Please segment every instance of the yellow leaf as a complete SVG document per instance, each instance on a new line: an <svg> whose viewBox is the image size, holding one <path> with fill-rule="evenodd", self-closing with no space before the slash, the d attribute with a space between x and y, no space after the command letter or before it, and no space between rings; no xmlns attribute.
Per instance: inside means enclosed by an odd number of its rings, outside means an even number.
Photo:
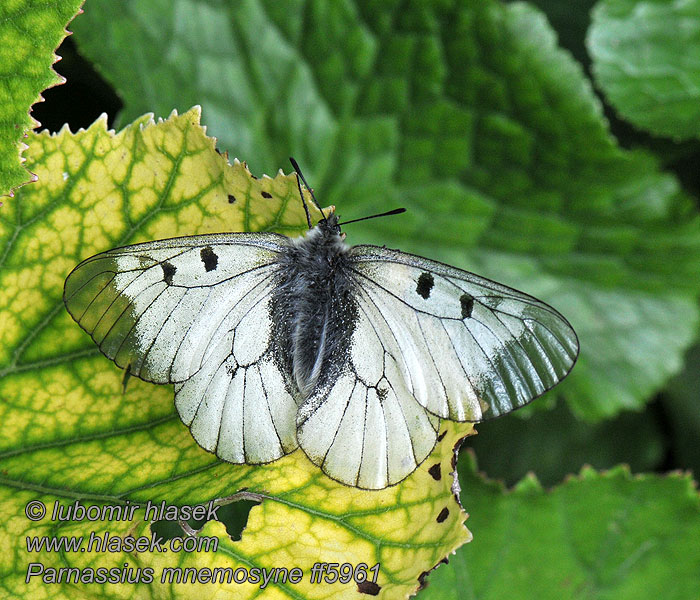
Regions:
<svg viewBox="0 0 700 600"><path fill-rule="evenodd" d="M444 437L421 467L401 484L375 493L347 487L329 479L299 450L269 465L255 467L225 463L198 447L175 413L172 388L132 379L123 394L122 371L103 356L63 309L62 288L66 275L82 259L109 248L147 240L200 233L273 230L293 236L305 230L306 223L295 176L253 178L246 166L219 154L199 123L199 108L157 123L148 114L118 133L107 130L104 118L85 131L36 134L29 138L28 167L40 177L37 184L21 189L15 202L0 213L0 409L0 499L6 518L0 526L0 539L9 550L0 559L0 578L10 597L53 598L212 598L261 596L273 598L358 597L358 583L310 583L315 563L366 564L366 577L377 582L360 584L362 592L388 598L406 597L418 589L420 577L470 537L452 489L454 446L471 431L471 425L443 424ZM108 533L118 546L131 536L151 538L152 506L208 505L218 518L217 506L239 499L242 495L258 499L239 542L231 539L220 521L207 522L195 538L217 544L217 551L174 552L165 540L162 550L132 551L122 546L97 550L96 541ZM250 577L275 568L296 569L301 573L300 581L244 583L208 583L215 567ZM27 551L27 536L49 536L59 540L82 535L84 551ZM52 520L52 510L75 508L75 501L100 520ZM30 502L43 502L48 515L34 522L23 513ZM110 506L126 508L137 503L140 507L126 519L99 512ZM99 580L97 569L115 569L116 583ZM198 583L177 583L177 575L195 577ZM140 582L123 582L122 577L138 578Z"/></svg>

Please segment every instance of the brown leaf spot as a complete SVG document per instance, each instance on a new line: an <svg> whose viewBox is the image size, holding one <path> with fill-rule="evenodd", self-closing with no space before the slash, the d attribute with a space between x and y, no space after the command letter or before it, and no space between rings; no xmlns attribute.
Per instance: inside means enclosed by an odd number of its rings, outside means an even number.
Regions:
<svg viewBox="0 0 700 600"><path fill-rule="evenodd" d="M374 596L378 595L380 590L381 590L381 586L373 582L369 581L365 581L358 584L358 591L363 594L366 594Z"/></svg>

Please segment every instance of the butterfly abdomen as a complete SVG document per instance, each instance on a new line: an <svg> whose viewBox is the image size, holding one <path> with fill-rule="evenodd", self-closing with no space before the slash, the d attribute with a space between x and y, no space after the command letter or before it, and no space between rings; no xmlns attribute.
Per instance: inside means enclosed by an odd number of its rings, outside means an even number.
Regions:
<svg viewBox="0 0 700 600"><path fill-rule="evenodd" d="M353 281L350 275L348 248L342 241L336 226L320 224L304 236L293 241L288 250L281 254L276 290L270 304L271 315L278 351L277 357L281 370L286 373L300 400L305 399L318 386L337 377L338 372L347 361L350 339L354 330L357 308L353 298Z"/></svg>

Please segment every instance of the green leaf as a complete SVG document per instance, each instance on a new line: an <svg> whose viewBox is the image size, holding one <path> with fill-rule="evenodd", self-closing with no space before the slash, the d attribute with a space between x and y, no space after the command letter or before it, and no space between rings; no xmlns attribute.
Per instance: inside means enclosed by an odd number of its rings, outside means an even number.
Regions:
<svg viewBox="0 0 700 600"><path fill-rule="evenodd" d="M236 3L182 1L173 6L151 0L114 2L92 0L91 9L75 24L80 50L93 59L125 100L124 119L153 108L159 113L201 102L208 129L233 156L245 157L254 169L275 170L294 154L323 203L335 204L343 217L362 216L403 204L408 214L349 226L349 241L390 245L467 268L542 298L560 310L578 330L582 349L579 363L562 388L576 413L591 420L611 416L626 408L637 408L681 366L683 353L697 333L700 280L700 218L674 177L661 172L651 156L621 150L608 131L600 105L580 67L561 49L543 15L528 5L478 1L395 3L252 0Z"/></svg>
<svg viewBox="0 0 700 600"><path fill-rule="evenodd" d="M12 195L12 190L32 179L32 174L22 167L20 155L24 147L23 140L30 129L38 124L29 114L30 107L42 99L40 94L45 89L63 82L50 66L58 59L54 52L67 33L65 27L79 9L82 0L43 1L39 0L7 0L0 4L0 72L3 84L0 89L0 195L7 194Z"/></svg>
<svg viewBox="0 0 700 600"><path fill-rule="evenodd" d="M12 551L0 557L0 579L8 597L75 598L76 588L87 597L133 597L202 598L217 595L221 586L233 595L258 592L260 585L160 584L164 567L301 568L305 579L299 584L269 584L274 597L304 598L356 590L356 584L311 586L309 579L314 562L380 563L377 584L386 598L407 596L418 588L420 576L469 538L462 512L452 491L454 448L472 426L446 424L443 440L415 473L399 485L375 493L347 487L325 477L299 450L269 465L254 467L225 463L200 448L175 413L172 386L157 386L132 378L123 392L123 372L104 357L66 312L62 299L63 280L80 260L101 251L128 243L180 235L238 230L273 230L294 235L307 228L295 176L253 178L243 163L229 164L204 134L197 109L156 124L148 114L120 132L108 131L104 117L86 131L31 134L26 154L29 167L40 176L36 184L19 190L17 200L0 212L0 408L4 434L0 440L0 502L7 517L0 525L0 537ZM218 550L189 553L145 552L22 552L26 536L85 535L135 536L152 535L144 504L186 505L231 502L240 497L263 501L253 508L240 541L232 541L221 522L207 522L199 535L218 539ZM50 571L25 580L29 563L43 563L45 567L121 568L125 565L155 569L153 586L88 583L49 585ZM22 512L30 500L41 500L51 509L56 501L65 507L78 500L85 506L141 504L133 518L101 521L29 521Z"/></svg>
<svg viewBox="0 0 700 600"><path fill-rule="evenodd" d="M700 0L677 2L670 0L601 0L595 7L587 44L593 60L592 68L597 82L615 109L637 127L658 135L670 136L677 139L694 138L700 136L700 64L697 59L700 49Z"/></svg>
<svg viewBox="0 0 700 600"><path fill-rule="evenodd" d="M700 534L700 497L689 474L631 476L627 467L617 467L601 474L588 467L550 491L544 490L533 476L526 477L511 491L478 475L472 454L460 463L461 500L470 517L468 523L475 539L429 576L427 589L419 596L423 600L530 598L563 600L578 598L622 599L695 598L700 588L700 555L697 551L697 541Z"/></svg>
<svg viewBox="0 0 700 600"><path fill-rule="evenodd" d="M304 165L317 163L334 136L337 125L322 99L318 97L311 74L285 40L283 34L271 27L268 17L258 2L164 2L149 0L145 2L92 2L88 10L74 25L81 48L110 81L133 80L130 86L117 85L117 90L125 103L120 122L128 122L149 111L163 117L174 109L183 111L196 104L205 105L204 122L210 131L215 131L219 144L241 157L254 157L249 161L255 173L274 172L288 162L289 153L280 153L284 140L305 138L304 148L295 147L295 157Z"/></svg>

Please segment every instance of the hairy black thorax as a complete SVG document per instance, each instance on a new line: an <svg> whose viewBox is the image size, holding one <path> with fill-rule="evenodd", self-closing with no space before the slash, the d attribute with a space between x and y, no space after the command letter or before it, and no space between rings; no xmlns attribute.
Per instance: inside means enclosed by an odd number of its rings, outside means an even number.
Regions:
<svg viewBox="0 0 700 600"><path fill-rule="evenodd" d="M275 344L278 349L276 359L301 401L306 398L316 389L326 385L337 377L338 373L347 362L350 341L357 317L357 307L353 292L354 285L350 267L349 247L343 242L335 214L331 215L301 237L294 239L287 250L281 253L275 290L270 306Z"/></svg>

